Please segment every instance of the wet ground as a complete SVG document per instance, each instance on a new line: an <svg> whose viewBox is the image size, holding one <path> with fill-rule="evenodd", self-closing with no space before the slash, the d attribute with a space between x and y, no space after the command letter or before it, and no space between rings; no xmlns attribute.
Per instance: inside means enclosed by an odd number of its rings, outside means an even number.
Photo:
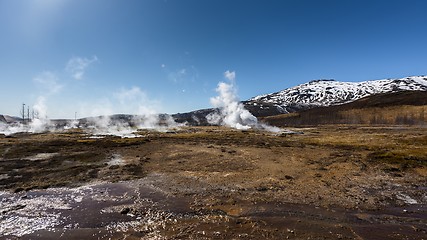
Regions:
<svg viewBox="0 0 427 240"><path fill-rule="evenodd" d="M118 137L93 138L77 130L62 133L24 134L0 138L0 227L1 239L426 239L427 233L427 136L427 129L421 128L384 127L376 128L359 126L335 127L296 129L294 133L278 134L254 131L238 131L221 128L186 128L165 133L140 131L138 138L123 139Z"/></svg>

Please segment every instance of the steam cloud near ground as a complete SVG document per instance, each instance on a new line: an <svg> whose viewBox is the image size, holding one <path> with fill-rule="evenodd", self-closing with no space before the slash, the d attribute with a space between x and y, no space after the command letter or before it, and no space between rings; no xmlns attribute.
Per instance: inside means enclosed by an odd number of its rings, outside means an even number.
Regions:
<svg viewBox="0 0 427 240"><path fill-rule="evenodd" d="M45 71L36 76L32 82L41 90L40 94L32 108L36 113L31 120L14 121L14 123L8 124L0 122L0 133L8 135L19 132L24 132L37 133L49 131L57 131L80 127L91 134L100 135L116 135L129 137L133 137L138 129L148 129L161 131L179 126L169 115L159 115L157 111L159 108L157 102L150 99L147 96L139 87L133 87L129 89L121 89L107 98L98 102L87 104L83 103L79 113L85 116L100 116L77 120L55 121L48 118L48 107L49 100L52 101L52 97L67 89L66 84L55 72ZM99 57L93 56L92 58L78 57L73 57L67 62L64 73L73 79L79 81L84 80L85 73L89 66L97 62ZM135 114L133 115L122 115L122 117L111 115L118 111ZM24 116L29 114L22 113Z"/></svg>
<svg viewBox="0 0 427 240"><path fill-rule="evenodd" d="M216 89L219 95L210 99L212 106L219 109L219 112L215 112L208 115L207 119L210 124L227 126L230 127L243 130L251 129L252 128L261 129L273 132L278 132L282 131L279 128L270 126L265 124L259 123L256 117L251 114L244 106L240 101L237 95L237 88L235 82L235 72L225 71L224 76L230 83L222 82L219 83Z"/></svg>
<svg viewBox="0 0 427 240"><path fill-rule="evenodd" d="M148 114L136 115L130 117L132 118L126 120L122 119L118 119L113 116L102 116L89 118L87 122L84 127L88 132L94 135L111 135L125 137L136 137L136 131L143 129L157 131L166 131L169 129L176 128L182 125L177 124L171 116L165 115L161 118L159 114L150 113L152 114Z"/></svg>
<svg viewBox="0 0 427 240"><path fill-rule="evenodd" d="M170 115L159 115L154 108L146 107L154 104L146 96L137 86L130 89L123 89L113 95L120 104L122 110L129 112L138 112L134 115L126 115L125 119L112 115L113 111L108 104L100 104L98 107L92 108L91 116L100 116L87 118L83 120L69 120L59 125L47 117L47 107L46 102L52 90L45 96L40 96L33 107L34 111L37 112L37 116L27 123L17 122L10 124L5 124L0 122L0 133L8 135L19 132L24 132L37 133L49 131L57 131L66 130L74 128L82 128L90 134L97 135L113 135L125 137L136 137L136 132L140 129L146 129L160 131L165 131L170 128L175 128L183 125L178 125ZM215 125L220 125L242 130L252 129L250 128L265 130L273 132L281 132L281 129L258 122L257 118L250 113L239 100L237 93L237 88L235 82L235 72L225 71L224 76L229 82L220 82L216 89L218 96L211 98L210 103L219 110L206 116L208 123ZM40 81L44 83L53 81Z"/></svg>
<svg viewBox="0 0 427 240"><path fill-rule="evenodd" d="M51 123L51 122L47 117L46 112L47 114L47 108L45 104L46 99L44 97L40 96L37 100L36 104L33 107L34 111L38 113L38 116L31 121L27 124L20 122L9 124L0 123L0 132L6 135L15 134L13 133L23 132L38 133L53 130L55 127Z"/></svg>
<svg viewBox="0 0 427 240"><path fill-rule="evenodd" d="M125 137L137 137L137 131L143 129L158 131L166 131L169 129L181 126L174 121L172 117L166 115L160 118L158 114L151 114L147 115L132 115L130 121L126 120L117 119L112 116L103 116L87 118L84 120L69 120L65 123L59 124L54 121L41 117L33 119L28 123L17 122L10 124L0 123L0 133L7 135L22 132L32 133L51 132L56 132L76 128L80 128L87 132L88 134L101 136L110 135Z"/></svg>
<svg viewBox="0 0 427 240"><path fill-rule="evenodd" d="M136 112L136 115L111 115L113 110L106 106L99 106L98 108L92 109L92 113L97 113L101 116L81 119L59 121L51 120L47 117L47 112L46 97L40 96L32 109L38 114L34 119L25 123L21 122L17 122L10 124L0 123L0 133L8 135L20 132L36 133L60 131L76 128L80 128L92 135L112 135L124 137L137 137L136 132L141 129L147 129L157 131L166 131L171 128L179 127L180 125L175 122L171 116L167 115L160 116L155 110L144 106L148 105L146 99L137 96L142 96L142 91L138 88L133 88L130 90L123 90L121 96L125 95L132 98L122 100L122 104L127 106L132 105L136 109L126 109L132 112ZM129 100L133 101L131 105Z"/></svg>

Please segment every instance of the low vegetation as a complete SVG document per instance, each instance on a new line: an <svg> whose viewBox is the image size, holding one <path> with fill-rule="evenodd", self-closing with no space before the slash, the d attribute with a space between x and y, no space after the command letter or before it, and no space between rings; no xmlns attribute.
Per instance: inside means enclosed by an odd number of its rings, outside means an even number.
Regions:
<svg viewBox="0 0 427 240"><path fill-rule="evenodd" d="M278 115L264 118L263 120L271 125L280 126L312 126L333 124L362 125L401 125L422 126L427 125L427 92L398 92L396 93L376 95L361 99L351 103L327 107L316 108L295 113Z"/></svg>

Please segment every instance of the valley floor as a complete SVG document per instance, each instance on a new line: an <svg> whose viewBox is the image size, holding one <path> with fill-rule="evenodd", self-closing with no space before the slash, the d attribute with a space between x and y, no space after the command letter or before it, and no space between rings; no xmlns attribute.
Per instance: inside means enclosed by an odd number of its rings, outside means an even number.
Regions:
<svg viewBox="0 0 427 240"><path fill-rule="evenodd" d="M293 129L293 132L278 134L256 131L240 131L219 127L190 127L164 133L141 131L138 138L100 137L87 135L79 130L58 133L24 134L0 137L0 233L1 239L234 239L425 239L427 232L427 128L392 126L384 127L356 126L326 126L315 128Z"/></svg>

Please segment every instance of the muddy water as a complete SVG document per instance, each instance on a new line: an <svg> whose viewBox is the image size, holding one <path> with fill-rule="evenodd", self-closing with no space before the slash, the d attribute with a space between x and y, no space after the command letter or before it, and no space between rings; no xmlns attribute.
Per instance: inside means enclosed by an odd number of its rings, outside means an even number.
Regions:
<svg viewBox="0 0 427 240"><path fill-rule="evenodd" d="M177 197L156 187L142 178L141 180L117 183L99 183L76 188L61 188L31 191L24 193L0 193L0 227L1 239L122 239L126 237L133 239L191 238L196 239L266 239L282 239L286 238L301 239L425 239L427 235L427 207L423 205L409 205L402 207L394 207L378 211L351 210L339 208L324 208L300 204L268 203L238 202L228 205L201 208L194 205L201 196L183 196Z"/></svg>
<svg viewBox="0 0 427 240"><path fill-rule="evenodd" d="M84 238L91 239L122 237L123 232L131 232L135 229L151 232L155 232L157 228L162 227L167 216L166 211L172 203L166 195L134 182L126 183L103 183L71 189L62 188L43 190L35 190L20 194L1 193L1 199L0 209L2 213L0 221L0 233L8 238L15 236L24 239L56 239L60 238L67 239L80 239Z"/></svg>

